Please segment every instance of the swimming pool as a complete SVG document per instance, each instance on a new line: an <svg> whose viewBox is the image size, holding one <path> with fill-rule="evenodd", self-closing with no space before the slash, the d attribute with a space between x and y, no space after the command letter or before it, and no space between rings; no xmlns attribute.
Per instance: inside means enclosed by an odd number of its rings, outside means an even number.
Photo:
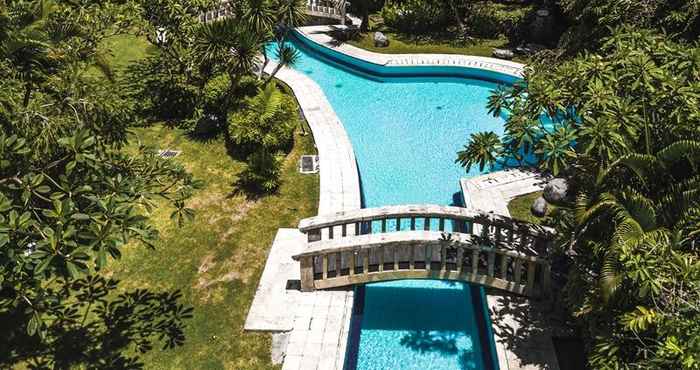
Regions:
<svg viewBox="0 0 700 370"><path fill-rule="evenodd" d="M457 151L463 147L472 132L485 131L503 132L503 119L489 115L486 106L487 98L499 83L511 84L516 78L491 72L455 67L384 67L351 58L325 48L297 35L291 44L301 52L301 58L293 68L314 80L321 87L347 132L357 159L364 207L409 204L461 205L459 178L479 175L478 168L466 173L455 161ZM483 299L483 290L461 282L418 280L403 280L370 284L361 288L364 299L355 303L362 312L354 315L359 331L348 347L351 360L346 367L364 370L375 369L484 369L497 368L493 350L493 341Z"/></svg>

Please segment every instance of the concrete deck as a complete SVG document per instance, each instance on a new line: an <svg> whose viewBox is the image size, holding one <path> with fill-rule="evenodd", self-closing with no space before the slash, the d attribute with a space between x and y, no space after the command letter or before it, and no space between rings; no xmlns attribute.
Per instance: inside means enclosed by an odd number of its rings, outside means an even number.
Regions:
<svg viewBox="0 0 700 370"><path fill-rule="evenodd" d="M292 260L291 256L302 251L305 246L305 236L296 229L279 229L271 249L244 327L248 331L265 331L277 333L273 355L279 361L283 361L283 370L342 370L352 310L353 290L319 291L303 293L296 289L287 289L287 281L299 280L300 271L298 262Z"/></svg>
<svg viewBox="0 0 700 370"><path fill-rule="evenodd" d="M465 207L476 211L479 210L489 212L491 211L502 216L510 216L507 206L509 201L518 196L535 192L542 191L547 180L540 173L527 170L517 169L509 169L467 179L461 179L460 181Z"/></svg>

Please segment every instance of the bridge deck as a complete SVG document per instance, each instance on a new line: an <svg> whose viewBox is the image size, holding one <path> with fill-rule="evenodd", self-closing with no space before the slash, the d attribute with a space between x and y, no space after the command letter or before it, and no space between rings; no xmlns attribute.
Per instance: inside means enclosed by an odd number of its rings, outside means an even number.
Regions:
<svg viewBox="0 0 700 370"><path fill-rule="evenodd" d="M409 278L433 278L466 281L529 296L547 295L550 283L550 264L547 257L553 230L491 214L485 214L462 208L430 205L408 205L355 210L301 220L299 230L307 234L307 248L293 258L300 261L302 289L307 291L369 282Z"/></svg>

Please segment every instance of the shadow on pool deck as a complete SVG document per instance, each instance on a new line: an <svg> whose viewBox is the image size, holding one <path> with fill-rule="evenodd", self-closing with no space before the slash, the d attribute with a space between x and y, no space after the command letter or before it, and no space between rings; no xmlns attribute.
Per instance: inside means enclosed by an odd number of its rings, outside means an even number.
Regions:
<svg viewBox="0 0 700 370"><path fill-rule="evenodd" d="M497 346L503 346L508 351L507 358L510 370L515 370L523 368L532 369L565 369L560 367L557 359L552 337L572 337L574 333L573 329L563 320L563 316L549 300L538 301L522 297L494 292L489 292L488 300L490 313L494 328Z"/></svg>

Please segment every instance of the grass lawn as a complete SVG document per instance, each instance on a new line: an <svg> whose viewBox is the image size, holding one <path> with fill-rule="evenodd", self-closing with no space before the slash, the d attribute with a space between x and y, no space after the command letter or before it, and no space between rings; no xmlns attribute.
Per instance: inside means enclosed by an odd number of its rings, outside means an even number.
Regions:
<svg viewBox="0 0 700 370"><path fill-rule="evenodd" d="M535 200L542 195L542 192L536 192L534 193L526 194L515 198L508 203L508 209L512 218L537 224L541 223L543 219L533 216L530 209ZM552 211L553 207L552 205L548 204L547 215Z"/></svg>
<svg viewBox="0 0 700 370"><path fill-rule="evenodd" d="M180 162L195 176L205 182L205 187L196 194L190 203L197 213L194 222L179 228L169 220L170 209L157 209L152 216L161 231L161 240L154 251L141 246L131 246L125 249L123 259L110 265L110 273L122 282L122 289L144 287L169 290L181 289L188 304L194 306L194 318L188 322L184 346L168 351L154 350L145 356L147 368L162 369L270 369L270 336L266 334L243 333L243 325L270 247L278 227L296 227L299 220L316 214L318 201L318 176L297 174L296 165L300 155L315 152L311 136L297 136L294 149L286 159L282 185L279 194L252 201L233 193L233 184L245 164L233 160L227 155L223 140L204 142L193 141L177 130L158 126L139 130L135 133L142 142L162 148L174 148L184 152L173 160Z"/></svg>
<svg viewBox="0 0 700 370"><path fill-rule="evenodd" d="M132 145L137 141L162 149L169 148L183 151L175 160L180 163L197 178L204 181L205 186L194 195L188 205L196 210L196 219L180 229L170 218L171 208L159 207L151 215L162 235L154 251L136 244L124 247L122 259L111 263L105 273L121 281L120 289L148 288L155 290L182 290L184 302L194 307L194 318L186 322L185 342L182 347L164 351L157 348L142 357L147 369L264 369L275 368L270 362L271 335L243 332L243 325L271 245L278 228L297 226L299 219L316 215L319 195L319 175L301 175L296 171L299 155L316 153L312 137L296 135L294 147L285 160L280 193L252 201L236 193L234 185L245 164L232 158L227 154L223 139L193 140L180 130L155 125L149 128L136 129ZM109 48L113 50L113 66L118 70L152 52L144 40L128 36L120 36L109 40Z"/></svg>

